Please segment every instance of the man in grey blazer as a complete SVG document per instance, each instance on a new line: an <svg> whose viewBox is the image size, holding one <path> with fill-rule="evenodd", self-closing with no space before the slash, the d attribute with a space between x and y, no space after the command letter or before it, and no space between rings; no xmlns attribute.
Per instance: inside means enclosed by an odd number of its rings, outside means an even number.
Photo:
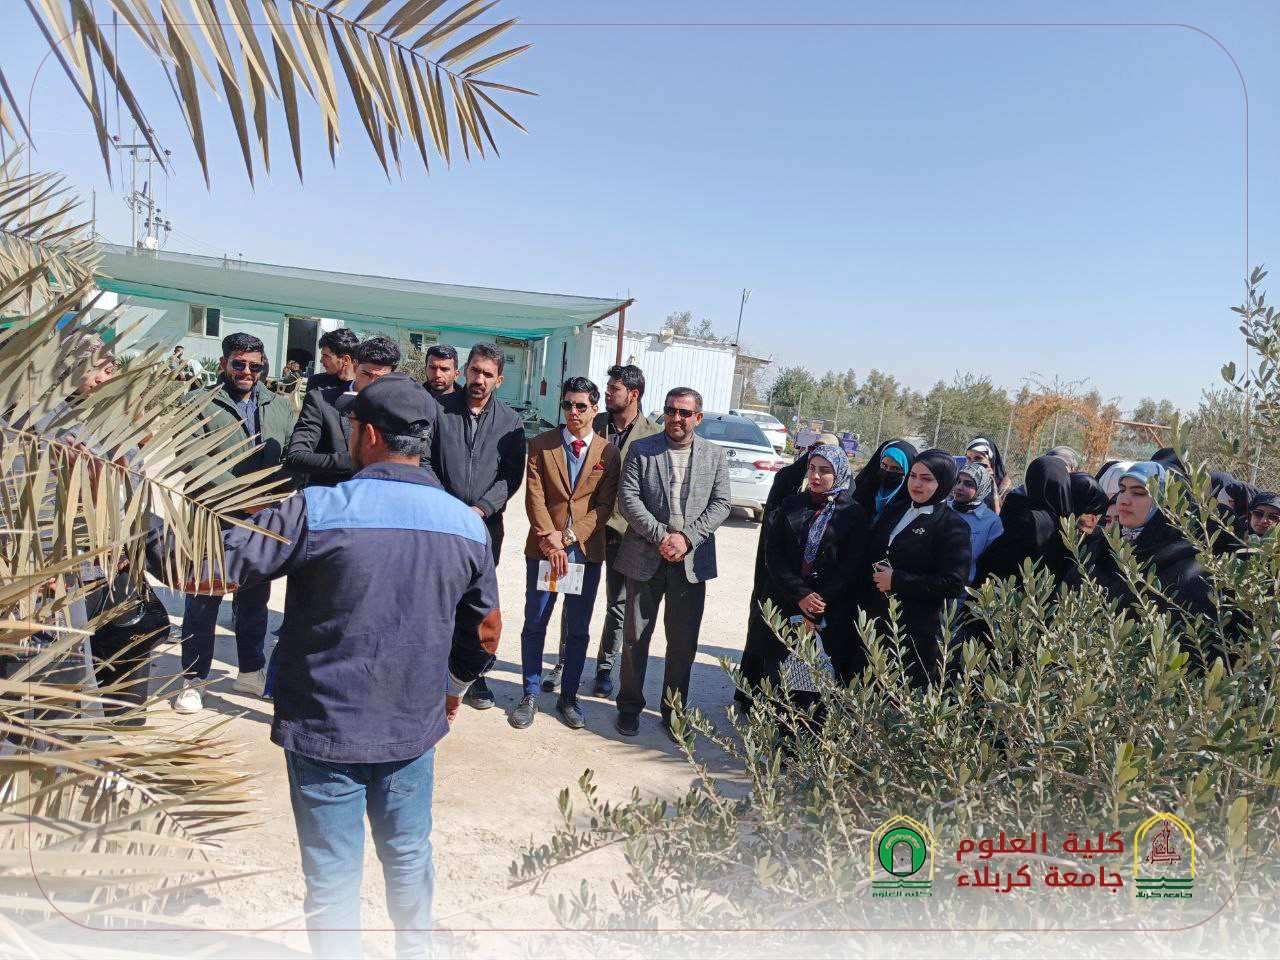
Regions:
<svg viewBox="0 0 1280 960"><path fill-rule="evenodd" d="M643 690L649 648L660 605L665 597L664 624L667 642L661 711L669 734L670 695L677 691L685 703L704 607L706 581L716 576L714 532L730 514L730 479L723 449L695 434L702 417L702 396L692 388L680 387L669 391L665 399L663 433L634 440L623 466L617 505L628 526L614 564L627 578L621 678L616 727L626 737L638 734L640 715L646 705Z"/></svg>

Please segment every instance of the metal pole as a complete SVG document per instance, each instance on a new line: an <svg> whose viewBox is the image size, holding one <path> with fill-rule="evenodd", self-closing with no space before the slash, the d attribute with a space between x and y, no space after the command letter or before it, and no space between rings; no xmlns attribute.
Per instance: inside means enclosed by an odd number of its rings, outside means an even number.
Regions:
<svg viewBox="0 0 1280 960"><path fill-rule="evenodd" d="M736 332L734 340L735 348L740 349L740 335L745 304L749 298L751 290L743 288L740 302L740 306Z"/></svg>
<svg viewBox="0 0 1280 960"><path fill-rule="evenodd" d="M130 206L131 212L131 247L135 252L137 248L137 214L135 197L136 193L137 158L136 147L130 150L131 168ZM136 144L137 138L137 129L135 123L133 140Z"/></svg>
<svg viewBox="0 0 1280 960"><path fill-rule="evenodd" d="M880 411L875 440L874 445L875 449L879 447L881 440L883 422L887 400L883 397Z"/></svg>
<svg viewBox="0 0 1280 960"><path fill-rule="evenodd" d="M1061 410L1055 416L1050 446L1051 448L1056 446Z"/></svg>
<svg viewBox="0 0 1280 960"><path fill-rule="evenodd" d="M1002 452L1011 450L1011 439L1014 420L1014 408L1011 407L1009 421L1006 433L1005 445L1002 448Z"/></svg>
<svg viewBox="0 0 1280 960"><path fill-rule="evenodd" d="M618 324L616 348L616 356L615 365L621 365L623 361L623 341L625 330L625 313L626 307L624 306L618 311Z"/></svg>
<svg viewBox="0 0 1280 960"><path fill-rule="evenodd" d="M938 414L935 426L935 431L933 439L933 446L936 448L938 444L943 408L941 401L940 400Z"/></svg>

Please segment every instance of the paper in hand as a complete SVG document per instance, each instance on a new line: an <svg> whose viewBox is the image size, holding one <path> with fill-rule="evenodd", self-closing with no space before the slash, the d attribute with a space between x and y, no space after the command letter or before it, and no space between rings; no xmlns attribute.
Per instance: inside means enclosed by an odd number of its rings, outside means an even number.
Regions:
<svg viewBox="0 0 1280 960"><path fill-rule="evenodd" d="M569 562L567 571L563 576L557 577L552 573L550 561L545 560L539 561L537 588L544 591L571 595L581 595L585 570L585 564Z"/></svg>

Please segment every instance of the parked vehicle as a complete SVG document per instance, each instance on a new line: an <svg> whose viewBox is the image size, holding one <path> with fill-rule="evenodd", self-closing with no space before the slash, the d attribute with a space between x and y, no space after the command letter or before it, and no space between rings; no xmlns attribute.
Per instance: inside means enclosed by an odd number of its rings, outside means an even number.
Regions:
<svg viewBox="0 0 1280 960"><path fill-rule="evenodd" d="M764 411L745 409L735 409L729 411L730 415L740 416L752 421L760 428L772 445L776 452L783 453L787 445L788 433L786 426L774 416Z"/></svg>
<svg viewBox="0 0 1280 960"><path fill-rule="evenodd" d="M749 510L757 522L763 518L763 509L777 471L790 461L777 455L771 441L753 420L735 414L707 413L696 431L698 435L724 448L728 460L732 492L731 505Z"/></svg>

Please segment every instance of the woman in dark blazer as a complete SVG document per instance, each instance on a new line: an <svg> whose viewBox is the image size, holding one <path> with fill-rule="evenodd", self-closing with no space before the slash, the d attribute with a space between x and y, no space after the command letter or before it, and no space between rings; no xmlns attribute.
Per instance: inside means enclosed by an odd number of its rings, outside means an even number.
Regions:
<svg viewBox="0 0 1280 960"><path fill-rule="evenodd" d="M816 628L839 681L845 683L863 664L856 658L853 619L858 572L864 569L869 527L864 510L850 497L848 458L839 446L821 445L808 453L807 490L784 498L770 522L765 551L768 574L768 595L785 618L800 616ZM760 652L767 666L766 675L777 681L777 672L788 653L783 644L770 634L770 644Z"/></svg>
<svg viewBox="0 0 1280 960"><path fill-rule="evenodd" d="M912 460L905 487L881 515L872 530L869 556L874 565L863 588L863 604L869 616L879 617L886 629L890 594L900 603L899 625L908 645L902 655L911 683L918 688L942 680L942 623L944 604L964 596L971 560L971 541L968 524L945 503L957 476L955 457L945 451L934 449L921 452Z"/></svg>

